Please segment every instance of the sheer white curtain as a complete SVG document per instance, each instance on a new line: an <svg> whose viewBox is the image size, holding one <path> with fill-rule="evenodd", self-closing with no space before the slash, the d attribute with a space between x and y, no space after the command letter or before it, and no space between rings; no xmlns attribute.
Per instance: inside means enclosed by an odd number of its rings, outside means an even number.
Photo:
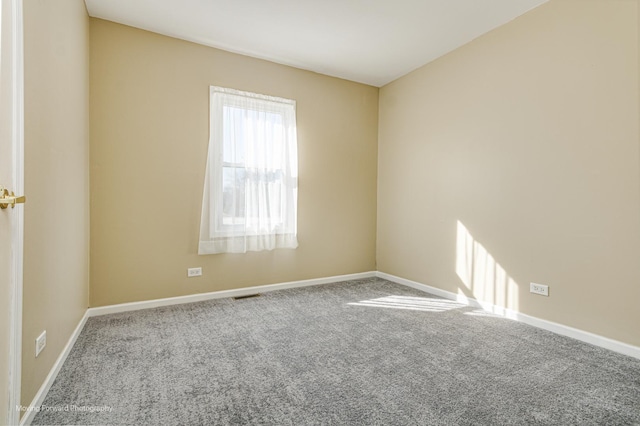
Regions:
<svg viewBox="0 0 640 426"><path fill-rule="evenodd" d="M297 247L297 142L295 101L212 86L210 90L210 140L204 188L200 229L199 254L234 253Z"/></svg>

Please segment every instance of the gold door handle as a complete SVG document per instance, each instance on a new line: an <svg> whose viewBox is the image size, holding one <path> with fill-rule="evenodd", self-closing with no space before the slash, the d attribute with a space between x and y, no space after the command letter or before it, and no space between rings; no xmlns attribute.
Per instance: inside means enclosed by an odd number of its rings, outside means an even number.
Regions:
<svg viewBox="0 0 640 426"><path fill-rule="evenodd" d="M26 196L17 196L12 192L10 192L6 189L0 187L0 209L6 209L10 204L13 209L16 204L25 203L26 201Z"/></svg>

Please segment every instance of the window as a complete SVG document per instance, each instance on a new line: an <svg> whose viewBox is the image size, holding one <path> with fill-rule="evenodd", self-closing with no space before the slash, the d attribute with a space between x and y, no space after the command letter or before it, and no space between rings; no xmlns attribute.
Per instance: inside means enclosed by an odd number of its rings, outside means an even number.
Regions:
<svg viewBox="0 0 640 426"><path fill-rule="evenodd" d="M204 189L200 233L199 254L234 253L297 247L297 147L295 101L212 86L210 90L210 140Z"/></svg>

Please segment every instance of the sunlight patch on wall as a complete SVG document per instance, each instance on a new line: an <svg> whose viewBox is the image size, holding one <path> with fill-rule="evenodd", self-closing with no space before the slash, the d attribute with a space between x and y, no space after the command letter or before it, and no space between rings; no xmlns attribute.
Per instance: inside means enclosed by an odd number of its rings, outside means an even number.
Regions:
<svg viewBox="0 0 640 426"><path fill-rule="evenodd" d="M464 285L464 287L459 288L459 294L465 297L470 297L482 302L486 302L513 310L518 310L518 285L485 247L476 240L461 221L457 221L456 266L455 264L456 273Z"/></svg>
<svg viewBox="0 0 640 426"><path fill-rule="evenodd" d="M467 305L449 300L437 298L428 298L394 295L385 297L349 303L347 305L383 308L402 309L430 312L443 312L464 307Z"/></svg>

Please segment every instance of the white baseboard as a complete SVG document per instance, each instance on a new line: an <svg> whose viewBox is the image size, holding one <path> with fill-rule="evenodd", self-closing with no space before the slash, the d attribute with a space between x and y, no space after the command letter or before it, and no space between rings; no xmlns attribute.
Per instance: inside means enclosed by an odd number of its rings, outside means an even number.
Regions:
<svg viewBox="0 0 640 426"><path fill-rule="evenodd" d="M640 347L635 346L571 327L542 319L488 303L469 298L463 295L454 293L382 272L376 272L377 277L413 288L428 293L484 310L506 318L521 322L565 336L569 337L616 352L639 359L640 359Z"/></svg>
<svg viewBox="0 0 640 426"><path fill-rule="evenodd" d="M235 297L286 289L333 283L344 281L371 278L376 277L376 271L312 279L258 286L196 294L176 297L167 298L105 306L101 307L89 308L88 313L89 317L160 307L181 304L190 303L223 298Z"/></svg>
<svg viewBox="0 0 640 426"><path fill-rule="evenodd" d="M25 413L20 422L20 426L26 425L30 425L34 417L37 413L37 409L41 406L46 396L68 356L83 328L89 316L87 310L70 337L62 352L57 359L43 383ZM11 407L11 409L16 409L16 407Z"/></svg>

